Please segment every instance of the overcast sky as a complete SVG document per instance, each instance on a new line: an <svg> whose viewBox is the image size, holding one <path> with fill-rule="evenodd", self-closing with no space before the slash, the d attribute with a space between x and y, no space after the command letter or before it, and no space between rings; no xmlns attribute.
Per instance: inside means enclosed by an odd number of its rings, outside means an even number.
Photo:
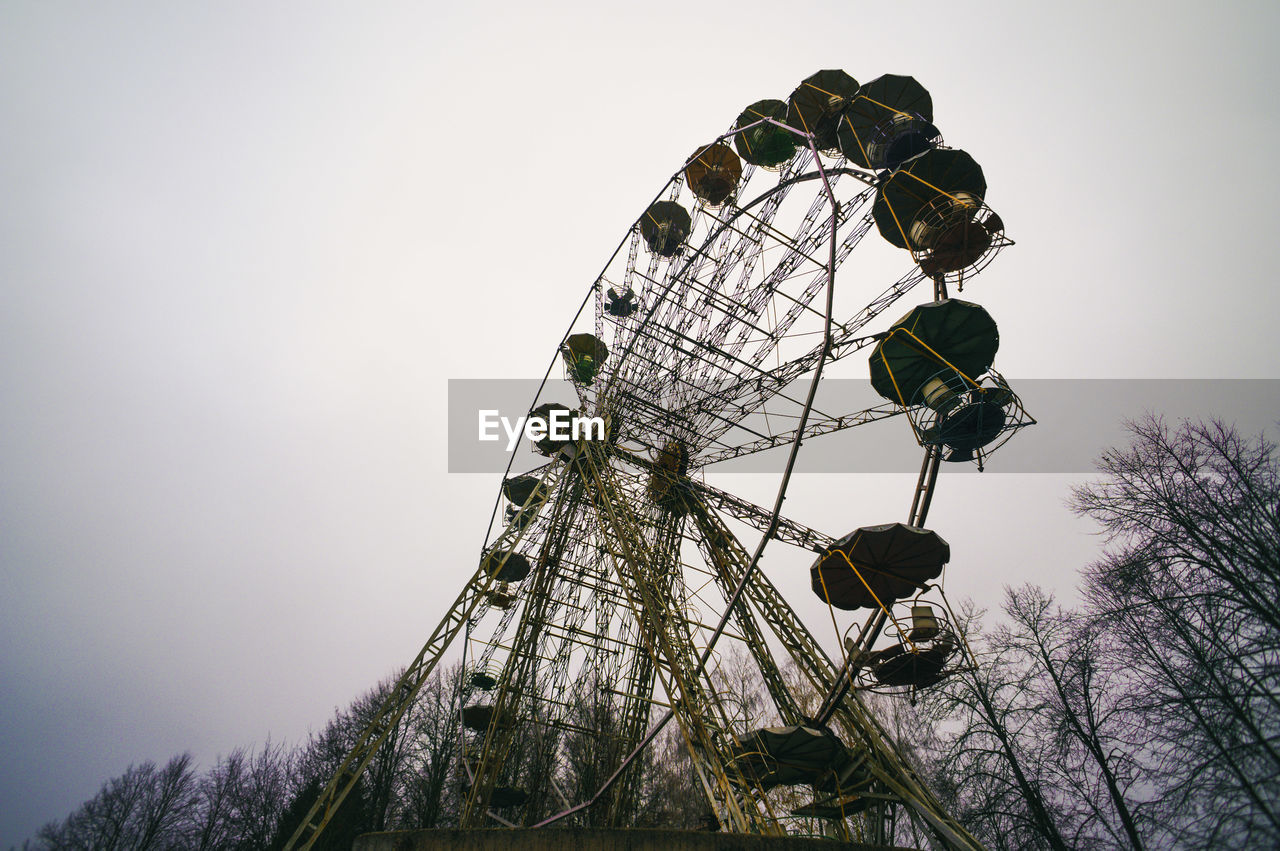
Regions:
<svg viewBox="0 0 1280 851"><path fill-rule="evenodd" d="M415 653L473 568L500 476L448 474L444 422L447 379L538 377L584 293L627 228L694 147L724 131L748 102L785 96L815 69L842 68L864 82L884 73L912 74L930 89L947 144L967 149L985 166L990 202L1017 242L965 290L1002 323L998 367L1011 378L1278 378L1277 202L1276 3L688 3L84 3L12 1L0 5L0 719L0 847L64 815L130 764L190 750L203 766L239 745L300 738ZM1067 595L1099 542L1062 505L1071 477L1001 474L997 454L988 473L944 478L929 521L953 544L948 593L996 605L1002 583L1035 578ZM833 534L905 514L911 483L904 476L806 476L796 480L788 512ZM777 478L741 475L715 483L767 503ZM804 573L781 557L766 565L779 585L804 596Z"/></svg>

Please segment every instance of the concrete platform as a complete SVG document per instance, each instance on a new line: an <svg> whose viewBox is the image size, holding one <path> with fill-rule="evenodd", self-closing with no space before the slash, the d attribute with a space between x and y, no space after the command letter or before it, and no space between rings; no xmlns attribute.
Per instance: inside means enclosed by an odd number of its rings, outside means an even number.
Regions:
<svg viewBox="0 0 1280 851"><path fill-rule="evenodd" d="M831 851L848 848L852 851L896 851L885 846L839 843L832 839L754 836L705 832L636 829L627 830L550 828L546 829L495 829L461 830L452 829L401 831L366 834L356 838L352 851L531 851Z"/></svg>

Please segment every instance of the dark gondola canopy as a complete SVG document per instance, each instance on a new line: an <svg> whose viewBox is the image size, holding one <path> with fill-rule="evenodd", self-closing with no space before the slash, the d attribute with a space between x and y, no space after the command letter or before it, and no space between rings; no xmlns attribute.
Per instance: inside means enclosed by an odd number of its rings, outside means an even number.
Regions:
<svg viewBox="0 0 1280 851"><path fill-rule="evenodd" d="M837 122L837 142L840 152L856 165L870 169L896 168L909 159L927 151L938 143L938 130L933 124L933 109L930 93L911 76L885 74L863 85L857 95L843 111Z"/></svg>
<svg viewBox="0 0 1280 851"><path fill-rule="evenodd" d="M765 790L781 785L796 785L817 782L819 778L835 770L847 757L847 752L842 743L830 732L806 726L785 726L759 729L736 741L735 754L738 766L755 787Z"/></svg>
<svg viewBox="0 0 1280 851"><path fill-rule="evenodd" d="M685 177L689 187L696 197L711 206L719 206L731 197L736 190L742 175L742 161L729 146L722 143L715 143L698 149L685 167Z"/></svg>
<svg viewBox="0 0 1280 851"><path fill-rule="evenodd" d="M815 147L820 150L832 150L837 148L838 121L859 92L858 81L842 70L821 70L807 78L791 93L787 105L787 123L795 128L814 135Z"/></svg>
<svg viewBox="0 0 1280 851"><path fill-rule="evenodd" d="M500 582L517 582L524 579L531 571L532 567L529 561L521 553L501 550L494 550L485 556L482 563L485 572Z"/></svg>
<svg viewBox="0 0 1280 851"><path fill-rule="evenodd" d="M930 394L926 386L932 382L945 384L946 375L957 371L968 380L975 380L990 368L999 346L998 327L987 311L978 304L956 299L944 299L916 307L893 325L887 335L875 347L869 361L871 381L874 389L884 398L905 406L924 403L937 407L941 400Z"/></svg>
<svg viewBox="0 0 1280 851"><path fill-rule="evenodd" d="M504 480L502 487L503 494L511 503L517 506L524 506L536 493L538 500L545 499L547 494L547 488L538 477L531 475L521 475Z"/></svg>
<svg viewBox="0 0 1280 851"><path fill-rule="evenodd" d="M663 257L673 257L679 253L692 228L692 219L687 210L675 201L658 201L649 207L639 221L640 233L651 252Z"/></svg>
<svg viewBox="0 0 1280 851"><path fill-rule="evenodd" d="M944 231L932 222L949 222L953 219L970 220L981 207L988 187L981 166L968 154L961 150L936 149L921 155L890 175L879 187L873 207L873 216L880 234L893 245L915 251L930 251Z"/></svg>
<svg viewBox="0 0 1280 851"><path fill-rule="evenodd" d="M820 599L839 609L876 608L915 593L927 582L937 577L950 557L950 546L936 532L900 523L858 528L825 549L811 567L811 587Z"/></svg>
<svg viewBox="0 0 1280 851"><path fill-rule="evenodd" d="M560 351L574 378L586 385L590 386L609 355L607 345L592 334L582 333L569 335Z"/></svg>
<svg viewBox="0 0 1280 851"><path fill-rule="evenodd" d="M739 116L734 125L734 146L745 162L766 168L775 168L790 160L796 152L800 138L786 128L773 123L769 119L785 124L787 117L787 104L777 99L765 99L749 105Z"/></svg>

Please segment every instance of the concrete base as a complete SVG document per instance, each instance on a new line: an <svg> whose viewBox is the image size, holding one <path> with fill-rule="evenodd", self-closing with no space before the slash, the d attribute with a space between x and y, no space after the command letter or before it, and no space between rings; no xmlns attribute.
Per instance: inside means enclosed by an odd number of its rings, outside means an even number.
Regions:
<svg viewBox="0 0 1280 851"><path fill-rule="evenodd" d="M389 832L366 834L356 838L352 851L531 851L831 851L836 848L858 851L894 851L883 846L838 843L830 839L756 836L705 832L638 829L618 830L599 829L550 828L546 829L489 829L467 830L445 829Z"/></svg>

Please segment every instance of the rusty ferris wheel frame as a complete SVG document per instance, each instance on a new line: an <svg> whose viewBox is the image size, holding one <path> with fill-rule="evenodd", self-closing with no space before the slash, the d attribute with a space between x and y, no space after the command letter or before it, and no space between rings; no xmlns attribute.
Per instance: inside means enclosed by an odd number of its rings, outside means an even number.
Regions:
<svg viewBox="0 0 1280 851"><path fill-rule="evenodd" d="M604 419L605 440L539 440L545 464L504 480L479 565L293 835L288 848L311 848L447 652L460 649L465 663L456 707L466 788L459 826L544 826L590 814L595 823L624 826L637 792L634 762L665 724L674 719L717 827L736 833L786 834L800 824L849 840L883 841L897 820L946 848L981 847L942 807L860 694L878 685L922 687L971 662L941 605L931 628L905 625L900 602L936 590L927 573L910 581L855 554L864 529L838 539L782 515L781 508L800 448L806 439L904 415L924 455L905 528L922 532L943 460L982 460L1031 419L989 361L963 369L948 359L947 341L916 325L868 334L873 323L924 281L939 305L1011 242L985 200L982 176L940 143L927 93L911 79L886 75L862 87L841 72L823 71L805 80L786 103L762 100L744 111L729 131L697 149L637 220L588 291L530 407L532 414L564 409ZM873 602L833 656L821 645L759 566L769 541L816 552L814 588L825 602L847 609L825 583L838 556ZM886 341L897 338L932 370L928 384L859 411L831 411L815 404L824 366L870 347L896 365ZM847 317L834 316L837 273L862 240L874 230L912 254L912 266ZM789 451L771 509L703 482L711 465L785 446ZM768 693L771 727L763 729L726 685L724 652L734 647L749 659ZM589 789L562 789L566 740L589 736L605 756L600 780ZM555 370L564 369L576 399L544 398ZM596 694L592 713L570 699L575 683ZM974 413L990 415L968 438L956 439L956 423L973 430ZM754 548L739 540L745 527L762 533ZM925 672L922 660L942 652L946 659ZM793 741L810 749L799 757L786 752ZM898 637L888 649L873 649L883 636Z"/></svg>

